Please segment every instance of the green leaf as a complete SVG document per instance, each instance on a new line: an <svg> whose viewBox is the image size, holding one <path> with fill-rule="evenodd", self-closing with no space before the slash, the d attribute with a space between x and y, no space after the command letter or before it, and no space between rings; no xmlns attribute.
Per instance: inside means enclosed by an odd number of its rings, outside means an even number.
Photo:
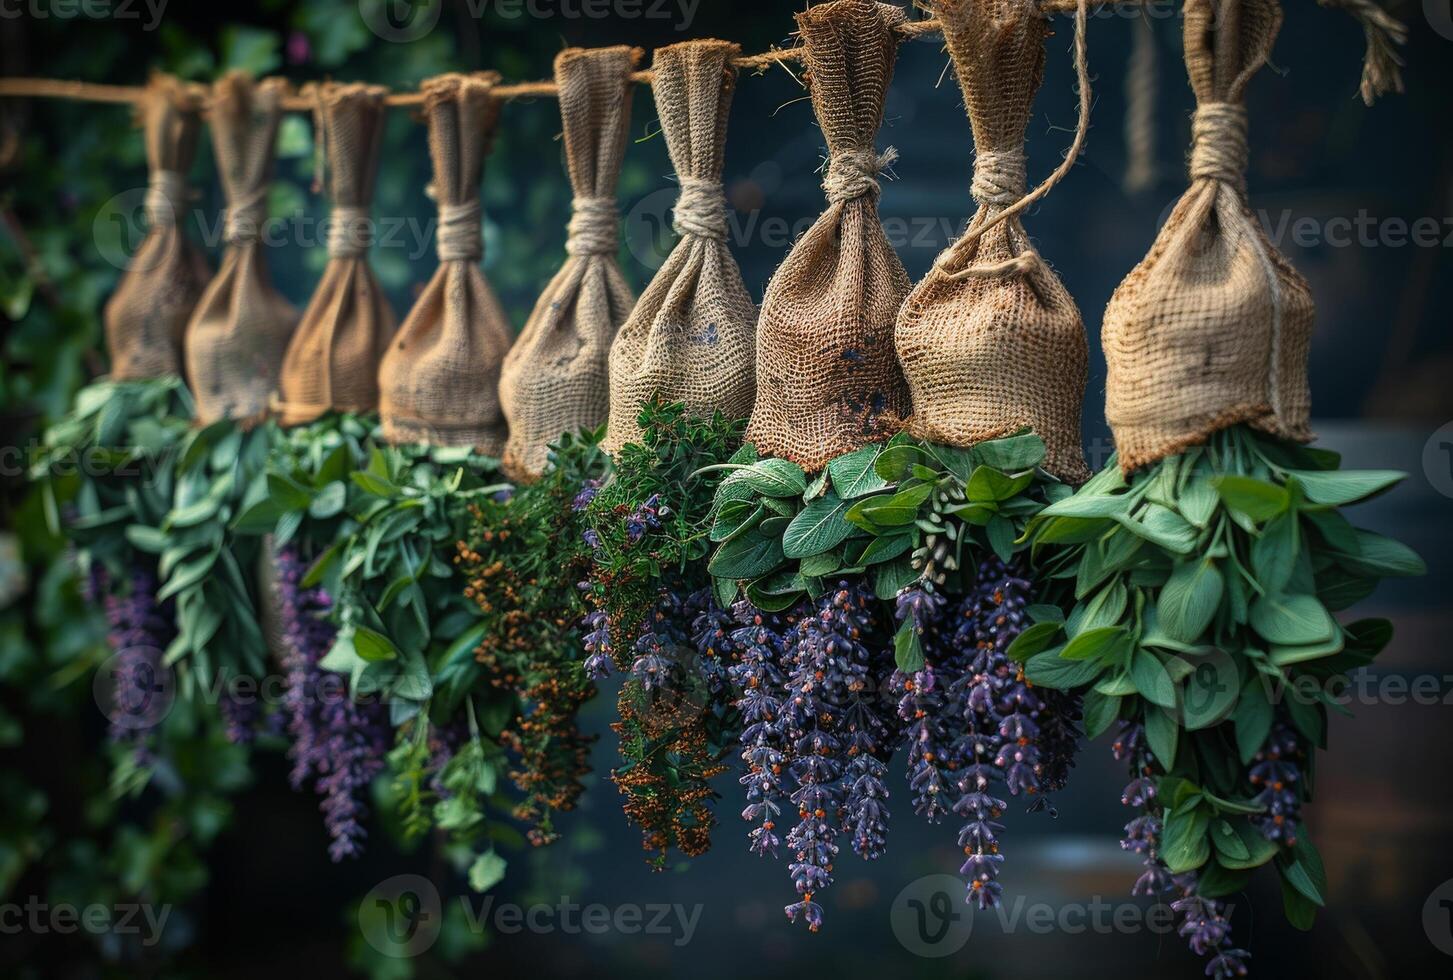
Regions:
<svg viewBox="0 0 1453 980"><path fill-rule="evenodd" d="M1280 879L1284 906L1284 912L1289 923L1299 930L1308 931L1313 927L1318 906L1302 895L1284 876Z"/></svg>
<svg viewBox="0 0 1453 980"><path fill-rule="evenodd" d="M1033 472L1022 473L1016 477L1010 476L991 466L980 465L973 472L965 487L965 492L969 500L976 502L991 501L995 502L1009 500L1029 485L1033 478Z"/></svg>
<svg viewBox="0 0 1453 980"><path fill-rule="evenodd" d="M366 627L355 626L352 639L353 647L359 657L370 663L398 659L399 652L393 643L387 636Z"/></svg>
<svg viewBox="0 0 1453 980"><path fill-rule="evenodd" d="M886 488L889 484L875 470L875 463L884 448L878 444L871 444L832 460L826 470L831 479L832 485L838 497L843 500L851 500Z"/></svg>
<svg viewBox="0 0 1453 980"><path fill-rule="evenodd" d="M920 636L912 626L910 621L905 621L897 630L894 637L895 662L898 669L906 673L916 672L924 667L925 660Z"/></svg>
<svg viewBox="0 0 1453 980"><path fill-rule="evenodd" d="M1290 495L1285 488L1266 481L1239 475L1221 475L1211 480L1225 505L1259 523L1268 520L1287 510L1290 503Z"/></svg>
<svg viewBox="0 0 1453 980"><path fill-rule="evenodd" d="M1071 518L1115 518L1129 513L1131 498L1123 495L1088 494L1083 488L1074 495L1052 504L1040 511L1038 518L1060 517Z"/></svg>
<svg viewBox="0 0 1453 980"><path fill-rule="evenodd" d="M1220 501L1219 496L1210 478L1203 476L1192 478L1178 497L1178 509L1181 516L1198 528L1206 529Z"/></svg>
<svg viewBox="0 0 1453 980"><path fill-rule="evenodd" d="M1231 859L1239 861L1246 861L1250 859L1250 851L1228 821L1222 818L1212 820L1210 827L1210 835L1213 846L1219 855L1223 855Z"/></svg>
<svg viewBox="0 0 1453 980"><path fill-rule="evenodd" d="M973 448L973 455L981 463L1006 473L1015 473L1035 468L1045 459L1046 451L1043 439L1032 433L1027 432L1019 434L978 443Z"/></svg>
<svg viewBox="0 0 1453 980"><path fill-rule="evenodd" d="M1127 515L1119 515L1116 520L1129 531L1174 554L1188 554L1194 547L1197 534L1193 526L1173 511L1159 504L1148 504L1138 520Z"/></svg>
<svg viewBox="0 0 1453 980"><path fill-rule="evenodd" d="M1196 883L1196 894L1208 898L1222 898L1242 891L1249 881L1250 875L1248 871L1229 869L1217 859L1206 863L1198 872Z"/></svg>
<svg viewBox="0 0 1453 980"><path fill-rule="evenodd" d="M910 559L905 555L891 561L875 565L872 570L875 596L885 601L893 599L901 590L919 579L919 573L913 568Z"/></svg>
<svg viewBox="0 0 1453 980"><path fill-rule="evenodd" d="M997 557L1006 564L1010 562L1013 557L1014 550L1015 530L1013 522L1001 515L996 514L991 516L985 528L986 537L991 548Z"/></svg>
<svg viewBox="0 0 1453 980"><path fill-rule="evenodd" d="M909 551L913 546L913 535L911 531L886 534L872 539L854 564L864 566L891 560Z"/></svg>
<svg viewBox="0 0 1453 980"><path fill-rule="evenodd" d="M1291 859L1284 853L1277 858L1277 864L1283 880L1309 901L1318 906L1325 906L1323 891L1325 887L1325 877L1319 882L1314 876L1313 871L1302 862L1300 855ZM1297 836L1299 841L1307 836L1303 833ZM1320 869L1320 857L1317 865Z"/></svg>
<svg viewBox="0 0 1453 980"><path fill-rule="evenodd" d="M1223 851L1219 858L1220 863L1230 869L1239 870L1250 870L1269 862L1279 853L1280 847L1275 842L1267 840L1264 835L1243 816L1236 816L1227 821L1240 840L1247 853L1247 857L1243 859L1230 857Z"/></svg>
<svg viewBox="0 0 1453 980"><path fill-rule="evenodd" d="M259 501L242 512L233 522L232 529L239 534L248 535L265 534L272 531L278 520L286 513L292 513L273 498L269 497Z"/></svg>
<svg viewBox="0 0 1453 980"><path fill-rule="evenodd" d="M318 492L309 505L308 512L313 519L325 520L333 517L342 512L346 502L346 490L343 483L335 481L326 485Z"/></svg>
<svg viewBox="0 0 1453 980"><path fill-rule="evenodd" d="M1168 708L1176 708L1176 688L1165 668L1158 656L1146 649L1140 648L1135 651L1131 664L1130 675L1142 697L1155 704Z"/></svg>
<svg viewBox="0 0 1453 980"><path fill-rule="evenodd" d="M1299 523L1294 513L1286 513L1273 518L1253 541L1250 549L1251 569L1262 588L1267 592L1279 592L1286 588L1291 579L1296 563L1300 544Z"/></svg>
<svg viewBox="0 0 1453 980"><path fill-rule="evenodd" d="M788 525L783 535L782 546L784 555L789 558L801 558L822 553L834 548L854 532L854 526L845 519L844 515L849 505L834 494L830 493L809 503Z"/></svg>
<svg viewBox="0 0 1453 980"><path fill-rule="evenodd" d="M1426 571L1426 565L1419 555L1409 547L1393 539L1362 529L1356 529L1359 553L1345 561L1346 567L1365 575L1387 577L1403 577L1424 575Z"/></svg>
<svg viewBox="0 0 1453 980"><path fill-rule="evenodd" d="M1103 694L1093 689L1085 694L1083 702L1083 723L1085 738L1094 739L1111 727L1118 717L1121 700L1119 696Z"/></svg>
<svg viewBox="0 0 1453 980"><path fill-rule="evenodd" d="M1207 834L1210 823L1210 816L1202 807L1195 807L1187 811L1173 811L1165 817L1160 856L1172 874L1180 874L1200 868L1210 857L1211 847Z"/></svg>
<svg viewBox="0 0 1453 980"><path fill-rule="evenodd" d="M708 563L708 570L718 578L739 579L752 579L765 574L780 565L785 559L781 538L774 534L764 534L762 530L767 521L757 529L735 538L719 546Z"/></svg>
<svg viewBox="0 0 1453 980"><path fill-rule="evenodd" d="M1121 663L1130 646L1130 633L1124 626L1108 626L1086 630L1078 634L1065 645L1059 656L1067 660L1093 660L1105 665ZM1032 631L1040 627L1031 627Z"/></svg>
<svg viewBox="0 0 1453 980"><path fill-rule="evenodd" d="M388 479L375 473L371 471L355 471L349 474L351 480L364 491L370 495L382 498L390 498L397 494L398 488Z"/></svg>
<svg viewBox="0 0 1453 980"><path fill-rule="evenodd" d="M803 558L799 565L798 573L807 578L823 577L832 573L842 566L843 562L841 557L835 552L829 552Z"/></svg>
<svg viewBox="0 0 1453 980"><path fill-rule="evenodd" d="M1331 639L1334 635L1337 625L1323 605L1314 596L1297 594L1291 595L1278 593L1260 597L1250 606L1249 623L1255 631L1271 643L1290 645L1312 644Z"/></svg>
<svg viewBox="0 0 1453 980"><path fill-rule="evenodd" d="M478 855L470 866L468 874L469 883L472 890L478 893L483 893L504 879L507 861L494 851L490 850Z"/></svg>
<svg viewBox="0 0 1453 980"><path fill-rule="evenodd" d="M1175 567L1161 592L1157 605L1157 624L1171 639L1184 643L1198 642L1212 622L1220 606L1224 590L1224 579L1212 558L1206 558L1196 561L1179 564Z"/></svg>
<svg viewBox="0 0 1453 980"><path fill-rule="evenodd" d="M1146 732L1147 742L1152 752L1164 768L1168 770L1173 769L1178 745L1179 727L1170 712L1158 708L1150 704L1146 709Z"/></svg>
<svg viewBox="0 0 1453 980"><path fill-rule="evenodd" d="M312 498L311 492L290 477L281 474L269 473L267 477L268 496L282 508L289 510L301 510L307 508Z"/></svg>
<svg viewBox="0 0 1453 980"><path fill-rule="evenodd" d="M885 446L878 454L874 462L874 472L888 484L901 482L909 477L914 466L923 462L926 458L924 452L916 446L903 444Z"/></svg>
<svg viewBox="0 0 1453 980"><path fill-rule="evenodd" d="M1069 690L1091 683L1103 669L1103 665L1096 660L1066 660L1061 657L1058 649L1044 651L1030 658L1024 665L1025 676L1034 684L1053 689Z"/></svg>
<svg viewBox="0 0 1453 980"><path fill-rule="evenodd" d="M756 492L769 497L797 497L805 492L807 485L806 474L800 466L783 459L769 458L757 462L745 469L734 471L720 486L746 485Z"/></svg>
<svg viewBox="0 0 1453 980"><path fill-rule="evenodd" d="M1183 686L1181 697L1182 723L1186 730L1193 731L1208 728L1219 723L1232 714L1240 697L1240 684L1235 668L1224 656L1213 656L1196 661L1186 660L1194 666Z"/></svg>
<svg viewBox="0 0 1453 980"><path fill-rule="evenodd" d="M1021 664L1025 663L1031 657L1046 649L1061 629L1060 624L1052 622L1039 622L1025 629L1016 636L1004 653L1006 657Z"/></svg>
<svg viewBox="0 0 1453 980"><path fill-rule="evenodd" d="M1287 477L1295 477L1301 485L1307 499L1322 505L1342 506L1366 499L1384 491L1406 478L1407 474L1392 470L1307 471L1296 470L1287 472Z"/></svg>

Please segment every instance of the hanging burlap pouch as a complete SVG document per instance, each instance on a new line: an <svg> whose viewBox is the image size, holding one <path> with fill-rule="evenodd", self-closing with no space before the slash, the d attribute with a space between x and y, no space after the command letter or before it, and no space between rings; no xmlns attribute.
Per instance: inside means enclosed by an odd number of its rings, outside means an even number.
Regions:
<svg viewBox="0 0 1453 980"><path fill-rule="evenodd" d="M280 393L272 405L283 426L309 423L330 410L358 413L374 411L378 401L378 364L398 322L366 259L374 236L370 213L386 111L384 88L375 86L325 84L304 90L317 101L315 136L323 151L319 156L332 204L327 237L328 263L287 349L281 370Z"/></svg>
<svg viewBox="0 0 1453 980"><path fill-rule="evenodd" d="M891 434L906 416L910 402L893 343L894 321L910 284L877 216L878 174L897 156L892 149L879 155L874 145L897 52L897 27L905 20L902 8L869 0L837 0L811 7L796 17L803 42L811 102L827 143L826 210L792 248L769 282L763 301L757 341L757 393L746 437L764 454L776 455L815 471L835 457Z"/></svg>
<svg viewBox="0 0 1453 980"><path fill-rule="evenodd" d="M380 405L384 437L391 442L471 447L496 457L503 448L506 430L497 392L500 372L512 335L506 314L479 267L483 246L479 187L484 161L492 147L501 107L493 92L501 77L495 72L444 75L423 83L433 176L429 191L440 209L436 243L439 266L419 296L379 367Z"/></svg>
<svg viewBox="0 0 1453 980"><path fill-rule="evenodd" d="M737 74L730 61L741 52L736 44L716 40L689 41L657 50L653 62L653 89L661 126L681 189L673 214L673 227L681 237L617 334L609 355L610 389L609 421L603 447L612 452L641 438L638 414L653 397L684 404L689 413L706 417L719 410L726 418L743 419L751 412L755 391L755 333L757 312L726 243L729 229L721 179L727 121Z"/></svg>
<svg viewBox="0 0 1453 980"><path fill-rule="evenodd" d="M184 224L189 196L186 175L193 163L201 122L202 91L168 76L156 76L148 84L138 109L150 174L143 205L148 228L105 308L103 317L112 377L121 381L181 375L183 336L189 318L210 276L205 259L185 234Z"/></svg>
<svg viewBox="0 0 1453 980"><path fill-rule="evenodd" d="M971 193L978 206L963 238L948 249L909 296L900 313L894 340L912 399L911 433L920 438L964 447L1029 427L1045 441L1047 470L1069 483L1089 477L1081 449L1080 414L1088 370L1087 342L1080 313L1063 285L1032 245L1017 213L999 217L1026 193L1024 139L1032 100L1042 81L1048 25L1033 0L936 0L933 6L960 81L974 136L975 162Z"/></svg>
<svg viewBox="0 0 1453 980"><path fill-rule="evenodd" d="M186 361L199 421L205 424L224 418L253 419L265 412L277 384L287 344L298 319L298 311L271 286L261 237L267 216L267 198L274 160L274 146L287 84L282 78L269 78L255 84L248 75L234 72L213 84L209 114L215 155L227 206L222 227L226 248L217 274L208 285L189 322L186 334Z"/></svg>
<svg viewBox="0 0 1453 980"><path fill-rule="evenodd" d="M1112 427L1122 468L1128 472L1202 442L1215 432L1246 421L1271 434L1297 440L1309 439L1310 400L1306 370L1314 305L1307 284L1273 247L1247 203L1246 176L1248 152L1244 91L1251 77L1267 59L1282 18L1276 0L1185 0L1185 62L1197 101L1189 170L1192 184L1173 209L1147 256L1121 283L1107 307L1101 336L1108 366L1106 416Z"/></svg>
<svg viewBox="0 0 1453 980"><path fill-rule="evenodd" d="M609 399L608 354L616 333L636 302L617 265L619 221L615 196L628 131L632 89L630 75L642 52L618 45L599 49L568 49L555 58L555 78L558 85L566 165L575 198L566 246L569 257L547 286L505 362L500 383L500 396L510 428L502 465L513 480L530 480L542 474L548 462L548 446L564 433L599 426L607 417Z"/></svg>

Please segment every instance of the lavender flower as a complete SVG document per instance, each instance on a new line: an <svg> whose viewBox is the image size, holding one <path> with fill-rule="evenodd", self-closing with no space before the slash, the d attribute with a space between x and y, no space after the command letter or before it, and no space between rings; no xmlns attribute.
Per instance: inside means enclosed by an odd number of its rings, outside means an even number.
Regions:
<svg viewBox="0 0 1453 980"><path fill-rule="evenodd" d="M601 486L601 480L592 478L585 481L581 489L574 497L572 503L572 511L579 512L585 510L596 497Z"/></svg>
<svg viewBox="0 0 1453 980"><path fill-rule="evenodd" d="M1278 723L1254 759L1248 775L1252 786L1261 788L1254 801L1266 808L1266 813L1252 816L1251 821L1268 840L1288 845L1295 844L1301 803L1299 792L1302 771L1295 760L1304 754L1296 733L1286 724Z"/></svg>
<svg viewBox="0 0 1453 980"><path fill-rule="evenodd" d="M751 852L776 856L781 838L775 833L776 819L780 812L787 750L787 734L782 714L786 694L784 668L786 645L781 623L742 600L732 609L736 622L744 624L729 637L739 651L737 663L729 668L729 676L741 695L735 703L744 724L740 737L742 759L748 770L738 781L745 787L747 804L742 813L743 819L758 824L749 834Z"/></svg>
<svg viewBox="0 0 1453 980"><path fill-rule="evenodd" d="M155 597L159 583L153 568L139 561L130 568L128 593L116 594L110 576L96 564L87 586L93 595L104 596L103 604L109 628L107 641L116 654L112 671L111 715L108 736L113 742L133 744L139 763L150 757L142 742L162 720L171 701L157 695L163 693L160 687L161 653L176 635L171 603L158 604Z"/></svg>
<svg viewBox="0 0 1453 980"><path fill-rule="evenodd" d="M613 664L608 615L601 609L588 614L585 618L584 622L588 630L583 639L583 646L588 655L584 663L585 674L592 680L600 680L610 675Z"/></svg>
<svg viewBox="0 0 1453 980"><path fill-rule="evenodd" d="M382 770L391 735L383 705L378 702L358 703L349 696L338 677L318 667L333 643L336 630L325 618L332 599L320 588L307 589L300 585L308 567L293 547L279 550L277 585L287 678L283 704L289 716L288 730L293 740L289 753L294 762L291 779L296 789L312 778L316 792L324 797L321 807L332 842L328 851L334 861L360 853L367 807L363 799L373 778Z"/></svg>
<svg viewBox="0 0 1453 980"><path fill-rule="evenodd" d="M998 906L1003 890L997 879L1003 861L999 839L1006 803L994 790L1000 783L1010 795L1036 796L1063 787L1078 744L1079 699L1061 692L1034 689L1023 679L1022 666L1006 657L1007 648L1027 624L1025 611L1032 585L995 557L978 566L975 590L952 607L923 583L900 592L895 612L922 637L926 666L910 675L896 672L889 685L898 696L898 716L907 723L908 779L916 811L935 824L950 810L963 820L957 840L966 857L960 871L969 879L967 900L982 909Z"/></svg>

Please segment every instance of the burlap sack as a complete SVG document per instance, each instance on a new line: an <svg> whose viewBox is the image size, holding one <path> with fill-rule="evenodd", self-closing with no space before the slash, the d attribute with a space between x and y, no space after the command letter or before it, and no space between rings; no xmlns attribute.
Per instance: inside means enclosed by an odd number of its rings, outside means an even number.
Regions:
<svg viewBox="0 0 1453 980"><path fill-rule="evenodd" d="M391 442L467 446L496 457L503 449L506 428L497 393L502 363L513 336L505 313L479 266L483 248L479 187L484 161L492 147L501 105L492 92L501 79L497 72L441 75L424 83L430 152L434 176L429 192L440 208L436 249L440 264L418 298L383 359L379 372L382 435Z"/></svg>
<svg viewBox="0 0 1453 980"><path fill-rule="evenodd" d="M1108 366L1106 416L1113 429L1122 469L1128 472L1203 441L1216 431L1244 421L1288 439L1309 440L1310 399L1306 371L1314 306L1306 283L1273 247L1248 205L1245 181L1248 151L1244 91L1252 75L1266 60L1282 20L1277 0L1185 0L1184 44L1187 70L1199 105L1194 115L1189 188L1176 205L1147 256L1118 287L1107 308L1101 335Z"/></svg>
<svg viewBox="0 0 1453 980"><path fill-rule="evenodd" d="M824 187L829 207L793 247L768 284L763 302L757 341L757 393L746 436L762 453L783 457L814 471L839 455L891 434L907 414L910 400L893 345L893 322L911 283L887 238L877 213L878 175L897 156L891 149L878 155L874 145L897 52L896 28L905 18L902 8L869 0L834 0L797 14L812 104L827 143L829 156Z"/></svg>
<svg viewBox="0 0 1453 980"><path fill-rule="evenodd" d="M958 75L973 130L976 156L971 194L979 206L963 238L944 253L903 304L895 332L897 350L912 397L911 433L920 438L961 446L1007 435L1027 426L1043 439L1048 449L1044 468L1068 482L1080 482L1090 475L1081 450L1080 412L1088 370L1087 343L1080 312L1059 279L1039 257L1017 213L985 227L1026 193L1024 139L1032 101L1042 79L1048 23L1033 0L937 0L932 4Z"/></svg>
<svg viewBox="0 0 1453 980"><path fill-rule="evenodd" d="M267 215L267 196L273 168L275 140L288 83L275 77L256 83L244 73L234 72L215 82L211 93L209 119L217 164L227 205L222 232L227 246L218 271L206 289L188 325L186 335L186 361L199 421L205 424L224 418L251 419L264 413L277 384L284 353L299 314L295 308L272 287L260 238Z"/></svg>
<svg viewBox="0 0 1453 980"><path fill-rule="evenodd" d="M684 404L690 413L707 417L719 409L727 418L744 418L751 412L755 391L755 332L757 312L726 242L729 229L721 179L727 121L737 74L730 62L741 52L738 44L704 39L657 49L653 62L653 89L661 126L681 187L672 226L681 237L617 334L609 355L610 393L609 420L603 447L612 452L642 437L637 416L652 397Z"/></svg>
<svg viewBox="0 0 1453 980"><path fill-rule="evenodd" d="M287 349L282 367L279 395L272 406L284 426L307 423L332 410L357 413L370 412L378 406L378 364L396 326L396 318L366 259L375 230L370 213L386 112L384 87L357 84L335 85L309 86L304 92L317 100L315 136L324 149L320 157L333 207L329 219L327 245L329 261Z"/></svg>
<svg viewBox="0 0 1453 980"><path fill-rule="evenodd" d="M632 89L629 77L641 54L640 49L618 46L595 49L568 49L555 58L555 76L559 91L566 164L575 198L566 246L569 258L547 286L505 362L500 381L500 396L510 428L502 465L512 480L529 480L543 473L548 461L548 445L564 433L600 425L607 417L609 399L608 358L611 342L636 302L617 265L619 218L614 198L628 131Z"/></svg>
<svg viewBox="0 0 1453 980"><path fill-rule="evenodd" d="M104 310L103 320L113 379L124 380L181 375L182 347L185 327L210 275L205 259L188 238L183 227L189 196L186 175L194 161L201 120L202 90L171 77L158 75L150 81L138 109L149 169L149 182L143 205L148 228Z"/></svg>

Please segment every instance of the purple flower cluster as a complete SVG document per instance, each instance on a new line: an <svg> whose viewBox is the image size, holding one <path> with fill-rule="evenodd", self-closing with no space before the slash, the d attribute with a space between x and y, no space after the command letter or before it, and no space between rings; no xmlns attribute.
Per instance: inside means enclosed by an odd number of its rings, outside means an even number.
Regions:
<svg viewBox="0 0 1453 980"><path fill-rule="evenodd" d="M1156 896L1173 891L1179 895L1170 906L1182 919L1177 930L1197 956L1210 956L1204 974L1216 980L1230 980L1247 974L1248 951L1227 945L1230 935L1230 924L1224 902L1197 894L1198 880L1194 872L1173 876L1159 856L1162 821L1157 788L1153 777L1152 759L1141 723L1125 722L1111 746L1115 759L1130 763L1131 778L1122 795L1122 803L1140 810L1139 814L1126 824L1121 848L1143 855L1145 869L1131 890L1134 895Z"/></svg>
<svg viewBox="0 0 1453 980"><path fill-rule="evenodd" d="M308 567L296 550L288 546L277 553L277 587L284 642L284 664L287 674L284 702L292 742L292 784L299 789L311 778L316 791L324 798L321 806L332 842L329 851L334 861L359 854L366 832L361 823L368 813L364 798L372 779L382 770L391 735L383 705L375 700L363 704L350 698L342 678L318 666L334 642L336 630L326 617L332 599L323 590L300 585Z"/></svg>
<svg viewBox="0 0 1453 980"><path fill-rule="evenodd" d="M742 717L742 758L749 770L741 779L748 796L743 818L758 825L750 832L750 849L759 854L776 853L781 842L775 827L786 794L797 810L798 821L786 835L790 874L800 899L784 909L790 920L804 919L813 932L820 928L824 916L815 895L833 882L832 867L840 850L839 835L845 833L854 853L871 860L883 854L888 822L886 764L899 732L895 717L874 696L891 669L890 655L868 646L875 600L870 591L844 583L814 604L777 619L740 602L733 612L741 627L731 635L738 659L729 672L739 694L737 705Z"/></svg>
<svg viewBox="0 0 1453 980"><path fill-rule="evenodd" d="M101 595L108 624L108 641L116 655L112 672L112 718L107 735L114 741L135 743L139 760L148 755L140 742L161 722L168 701L156 698L162 654L176 634L171 603L159 604L156 600L158 581L154 568L144 562L132 564L126 594L118 594L108 574L98 565L94 565L85 587L91 599Z"/></svg>
<svg viewBox="0 0 1453 980"><path fill-rule="evenodd" d="M954 605L919 584L902 591L897 602L897 617L918 632L924 651L925 666L911 674L895 671L888 688L898 699L898 715L907 726L908 782L916 812L935 824L951 811L963 820L957 840L966 857L960 873L968 877L968 900L982 909L998 906L1003 891L997 879L1003 858L998 837L1007 803L994 793L998 783L1011 795L1037 796L1063 787L1078 745L1079 699L1061 692L1035 689L1023 678L1022 666L1007 657L1008 647L1028 623L1025 611L1032 584L995 557L978 566L975 590Z"/></svg>
<svg viewBox="0 0 1453 980"><path fill-rule="evenodd" d="M633 543L639 541L647 531L659 530L661 526L661 519L670 515L670 508L661 502L658 494L652 494L647 500L638 505L626 518L626 530L628 540Z"/></svg>
<svg viewBox="0 0 1453 980"><path fill-rule="evenodd" d="M1299 792L1302 775L1297 759L1305 754L1295 732L1287 725L1278 722L1255 757L1249 772L1249 782L1260 790L1254 800L1267 809L1265 813L1252 816L1251 821L1268 840L1287 845L1295 844L1301 805Z"/></svg>
<svg viewBox="0 0 1453 980"><path fill-rule="evenodd" d="M584 663L584 671L591 680L602 680L612 673L613 651L610 635L608 614L603 610L597 610L588 614L584 619L586 630L583 640L583 648L588 655Z"/></svg>

